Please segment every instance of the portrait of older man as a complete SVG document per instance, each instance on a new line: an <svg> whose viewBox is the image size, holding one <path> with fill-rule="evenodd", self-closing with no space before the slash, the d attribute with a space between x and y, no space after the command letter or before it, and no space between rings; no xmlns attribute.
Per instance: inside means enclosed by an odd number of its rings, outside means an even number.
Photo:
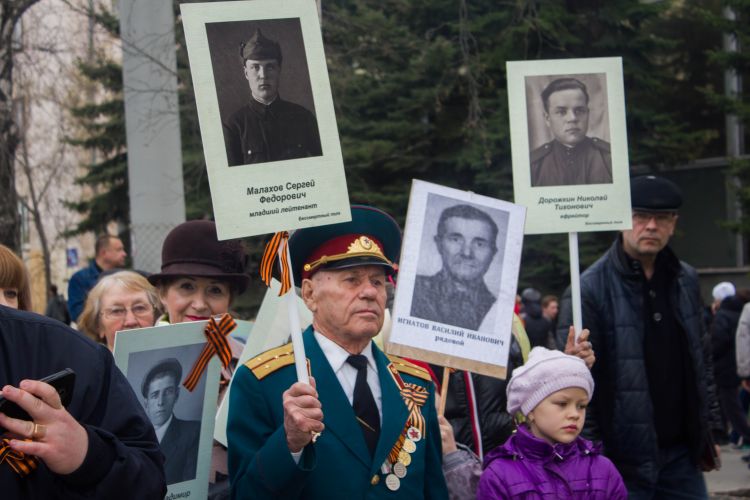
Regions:
<svg viewBox="0 0 750 500"><path fill-rule="evenodd" d="M283 100L279 94L279 87L281 82L283 57L280 44L264 35L257 27L252 36L240 44L239 51L243 74L249 86L250 95L247 103L238 109L222 123L228 162L228 166L233 166L319 156L322 152L317 122L313 113L301 105Z"/></svg>
<svg viewBox="0 0 750 500"><path fill-rule="evenodd" d="M440 215L434 240L442 262L442 267L435 275L416 275L410 314L415 317L468 329L478 330L485 316L497 299L486 286L484 278L498 250L497 243L498 227L495 221L485 212L471 205L459 204L444 209Z"/></svg>
<svg viewBox="0 0 750 500"><path fill-rule="evenodd" d="M174 411L180 392L179 384L182 378L182 367L176 358L167 358L158 362L148 371L141 384L141 390L147 415L153 424L160 447L165 456L165 472L167 485L195 479L200 435L200 421L183 420L176 417Z"/></svg>
<svg viewBox="0 0 750 500"><path fill-rule="evenodd" d="M589 95L586 85L578 79L566 77L552 80L541 93L544 122L553 139L530 152L531 187L597 184L609 184L613 181L610 144L602 139L588 136L590 110L589 105Z"/></svg>

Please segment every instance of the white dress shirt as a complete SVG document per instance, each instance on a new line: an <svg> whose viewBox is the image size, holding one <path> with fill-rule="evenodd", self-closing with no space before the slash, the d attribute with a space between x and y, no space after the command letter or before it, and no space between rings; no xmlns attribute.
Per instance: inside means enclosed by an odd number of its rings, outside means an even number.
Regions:
<svg viewBox="0 0 750 500"><path fill-rule="evenodd" d="M173 413L172 413L167 421L159 427L155 429L156 436L159 443L161 443L162 440L167 430L173 419Z"/></svg>
<svg viewBox="0 0 750 500"><path fill-rule="evenodd" d="M348 400L352 405L357 373L357 369L346 361L351 354L340 346L315 330L314 336L328 362L335 374ZM377 406L382 426L382 393L376 364L372 350L372 342L369 342L361 353L367 358L367 381ZM294 460L298 464L303 450L291 453Z"/></svg>
<svg viewBox="0 0 750 500"><path fill-rule="evenodd" d="M328 338L316 331L314 335L322 351L335 374L340 384L350 403L353 404L354 389L358 370L346 361L350 354L343 348ZM378 374L377 367L372 350L372 344L370 341L360 354L364 355L367 359L368 363L367 370L367 381L375 401L382 424L382 394Z"/></svg>

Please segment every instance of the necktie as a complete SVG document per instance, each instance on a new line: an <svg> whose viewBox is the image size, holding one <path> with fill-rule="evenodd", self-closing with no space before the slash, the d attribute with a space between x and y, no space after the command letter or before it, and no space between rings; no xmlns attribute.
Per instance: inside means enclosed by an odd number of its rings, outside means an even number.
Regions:
<svg viewBox="0 0 750 500"><path fill-rule="evenodd" d="M354 389L353 400L353 407L355 414L363 432L364 437L371 454L374 455L379 436L380 428L380 419L378 410L370 388L367 382L367 357L361 355L350 355L346 361L358 371Z"/></svg>

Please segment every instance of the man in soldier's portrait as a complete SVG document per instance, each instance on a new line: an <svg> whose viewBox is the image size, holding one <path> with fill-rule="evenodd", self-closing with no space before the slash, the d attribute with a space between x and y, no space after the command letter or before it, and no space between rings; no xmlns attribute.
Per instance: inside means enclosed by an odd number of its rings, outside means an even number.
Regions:
<svg viewBox="0 0 750 500"><path fill-rule="evenodd" d="M468 204L457 204L444 209L440 214L434 239L443 267L434 275L416 275L410 316L477 331L486 315L496 301L496 296L486 287L485 276L498 250L497 242L498 234L498 227L495 221L484 211Z"/></svg>
<svg viewBox="0 0 750 500"><path fill-rule="evenodd" d="M283 55L279 43L263 35L260 29L256 29L249 39L240 44L239 51L244 77L249 85L250 95L246 104L237 110L222 123L227 155L228 165L232 166L320 156L322 151L317 121L313 113L301 105L283 100L279 94L279 87L282 76Z"/></svg>
<svg viewBox="0 0 750 500"><path fill-rule="evenodd" d="M602 139L588 136L589 120L589 95L586 85L578 79L566 77L552 80L541 93L544 122L553 139L530 152L531 187L597 184L609 184L613 182L610 144Z"/></svg>
<svg viewBox="0 0 750 500"><path fill-rule="evenodd" d="M196 474L201 425L201 421L180 419L173 413L180 394L180 382L182 378L182 366L176 358L168 358L159 361L147 373L143 379L141 387L145 410L154 428L161 449L165 457L165 474L168 485L194 479Z"/></svg>

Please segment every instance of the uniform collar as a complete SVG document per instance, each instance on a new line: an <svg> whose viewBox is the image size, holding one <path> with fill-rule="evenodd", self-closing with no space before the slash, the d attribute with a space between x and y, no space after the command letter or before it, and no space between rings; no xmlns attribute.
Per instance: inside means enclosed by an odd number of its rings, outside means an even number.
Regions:
<svg viewBox="0 0 750 500"><path fill-rule="evenodd" d="M484 281L484 275L469 285L463 286L457 286L456 279L451 276L445 268L442 268L436 276L438 284L439 290L441 296L446 297L456 294L464 294L475 302L479 296L490 293Z"/></svg>
<svg viewBox="0 0 750 500"><path fill-rule="evenodd" d="M323 353L330 365L334 373L337 373L346 362L348 358L351 354L339 345L318 331L314 331L314 335ZM370 368L377 371L377 367L372 350L372 341L368 343L360 354L366 357Z"/></svg>
<svg viewBox="0 0 750 500"><path fill-rule="evenodd" d="M255 99L252 95L249 103L249 107L255 112L264 117L266 113L273 112L278 106L281 101L281 97L277 94L276 98L269 104L265 104Z"/></svg>

